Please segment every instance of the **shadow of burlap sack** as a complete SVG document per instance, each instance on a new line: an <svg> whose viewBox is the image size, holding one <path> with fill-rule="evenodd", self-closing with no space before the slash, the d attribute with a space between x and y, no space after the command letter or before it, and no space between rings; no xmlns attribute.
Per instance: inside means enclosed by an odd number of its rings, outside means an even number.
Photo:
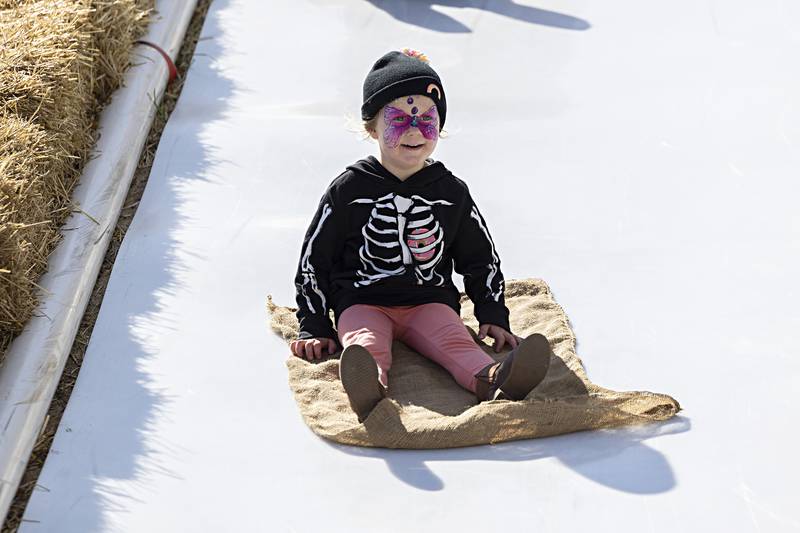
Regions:
<svg viewBox="0 0 800 533"><path fill-rule="evenodd" d="M555 301L546 283L539 279L506 280L506 304L509 308L512 331L523 338L532 333L541 333L548 338L555 355L546 379L522 401L497 400L478 404L474 395L457 384L446 370L396 340L393 345L393 362L389 377L389 397L381 401L361 425L351 409L338 376L340 352L313 362L295 356L288 350L289 383L306 424L319 436L344 444L375 447L419 449L450 448L548 436L592 429L607 428L669 419L682 409L671 396L642 391L618 392L600 387L590 382L575 351L575 338L563 309ZM294 308L274 305L270 297L268 303L272 329L288 342L296 338L298 327ZM476 341L487 354L500 361L508 354L508 348L496 355L491 346L477 339L478 326L471 301L462 293L462 319Z"/></svg>

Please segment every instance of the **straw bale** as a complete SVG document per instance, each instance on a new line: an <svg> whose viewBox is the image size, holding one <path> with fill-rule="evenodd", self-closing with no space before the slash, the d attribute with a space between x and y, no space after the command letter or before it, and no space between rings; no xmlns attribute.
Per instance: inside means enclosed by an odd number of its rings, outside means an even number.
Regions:
<svg viewBox="0 0 800 533"><path fill-rule="evenodd" d="M48 133L39 125L12 115L0 117L0 209L0 327L4 331L19 331L35 308L34 277L46 262L48 249L56 243L58 233L50 223L49 216L53 205L58 203L58 191L52 191L50 163L54 158L54 148L48 141Z"/></svg>
<svg viewBox="0 0 800 533"><path fill-rule="evenodd" d="M59 228L73 209L70 197L96 140L97 115L119 84L129 63L132 43L145 29L155 0L0 0L0 363L7 345L33 314L41 296L37 282L46 269L48 257L60 239Z"/></svg>
<svg viewBox="0 0 800 533"><path fill-rule="evenodd" d="M93 6L92 21L94 27L106 29L95 33L96 64L95 91L98 100L103 101L121 84L130 59L129 53L131 45L144 32L154 0L130 0L98 1L91 2Z"/></svg>

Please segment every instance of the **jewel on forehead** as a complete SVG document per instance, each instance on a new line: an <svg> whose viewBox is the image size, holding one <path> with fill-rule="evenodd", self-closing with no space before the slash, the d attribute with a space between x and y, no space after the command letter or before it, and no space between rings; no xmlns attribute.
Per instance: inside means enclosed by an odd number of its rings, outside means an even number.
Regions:
<svg viewBox="0 0 800 533"><path fill-rule="evenodd" d="M415 106L414 106L411 111L412 115L416 114L418 112L418 108Z"/></svg>
<svg viewBox="0 0 800 533"><path fill-rule="evenodd" d="M408 96L407 102L408 104L412 104L414 102L413 97Z"/></svg>

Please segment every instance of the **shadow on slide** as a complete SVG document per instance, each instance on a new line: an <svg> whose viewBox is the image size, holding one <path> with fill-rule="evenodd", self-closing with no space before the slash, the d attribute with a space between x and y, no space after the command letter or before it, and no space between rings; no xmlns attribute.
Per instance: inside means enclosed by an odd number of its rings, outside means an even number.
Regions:
<svg viewBox="0 0 800 533"><path fill-rule="evenodd" d="M444 450L391 450L342 445L328 441L324 441L339 451L350 455L384 460L392 474L408 485L424 491L436 491L445 489L444 481L425 463L452 461L492 461L515 462L554 458L584 477L612 489L633 494L656 494L672 490L676 485L673 471L665 456L642 442L646 439L689 431L691 427L690 419L680 415L668 421L624 428L594 430L533 440L506 442L490 446L477 446Z"/></svg>
<svg viewBox="0 0 800 533"><path fill-rule="evenodd" d="M401 2L391 0L367 0L375 7L386 12L399 21L436 31L448 33L472 33L469 28L454 18L433 9L433 5L449 8L470 8L482 10L533 24L563 29L583 31L588 29L592 26L586 21L580 18L544 9L523 5L510 0L491 1L481 0L468 1L462 0L413 1Z"/></svg>

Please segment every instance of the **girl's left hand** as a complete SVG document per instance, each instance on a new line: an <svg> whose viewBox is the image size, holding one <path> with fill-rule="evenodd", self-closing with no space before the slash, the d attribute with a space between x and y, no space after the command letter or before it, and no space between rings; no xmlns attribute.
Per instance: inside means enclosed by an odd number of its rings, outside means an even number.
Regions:
<svg viewBox="0 0 800 533"><path fill-rule="evenodd" d="M507 342L513 350L522 340L521 338L507 331L502 327L492 324L483 324L479 326L478 339L484 339L487 334L494 339L494 349L495 353L499 352Z"/></svg>

